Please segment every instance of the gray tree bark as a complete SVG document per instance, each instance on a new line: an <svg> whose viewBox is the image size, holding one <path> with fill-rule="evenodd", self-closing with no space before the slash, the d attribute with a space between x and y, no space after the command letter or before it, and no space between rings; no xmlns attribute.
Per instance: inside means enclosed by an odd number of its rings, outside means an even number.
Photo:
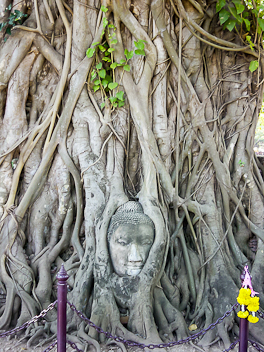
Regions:
<svg viewBox="0 0 264 352"><path fill-rule="evenodd" d="M264 278L263 241L264 194L263 167L253 153L254 136L263 92L262 49L258 45L253 52L243 43L243 32L230 32L220 27L214 3L198 1L162 0L102 1L96 0L16 1L0 0L0 22L6 22L11 13L18 10L28 15L24 22L14 25L9 36L5 25L1 32L0 68L0 280L5 302L0 308L0 330L24 323L56 299L55 278L62 262L69 275L70 300L95 323L105 330L130 340L147 343L165 342L187 337L190 325L205 328L226 312L235 303L240 285L240 273L245 263L250 266L255 290L259 292L261 307L264 303L263 282ZM155 236L142 271L137 275L116 275L111 262L107 234L110 221L118 208L131 200L139 202L155 227ZM231 336L238 333L238 318L233 314L199 341L200 345L207 346L220 338L227 349L231 342ZM78 329L78 343L90 343L99 351L98 341L105 339L93 329L86 330L77 318L72 317L68 329ZM94 91L93 71L106 69L106 75L119 84L115 89L104 88L102 81L99 90ZM28 332L30 344L48 328L55 333L55 312L47 316L47 326L35 328ZM251 326L250 333L263 343L263 322ZM124 104L118 108L112 100L118 92L124 92ZM252 73L248 70L249 62L260 59L259 69ZM104 62L104 53L109 46L114 49ZM137 43L144 47L144 52L137 56ZM93 56L87 58L86 50L96 48ZM126 55L127 51L135 53L128 62ZM120 64L113 69L109 65L114 63Z"/></svg>

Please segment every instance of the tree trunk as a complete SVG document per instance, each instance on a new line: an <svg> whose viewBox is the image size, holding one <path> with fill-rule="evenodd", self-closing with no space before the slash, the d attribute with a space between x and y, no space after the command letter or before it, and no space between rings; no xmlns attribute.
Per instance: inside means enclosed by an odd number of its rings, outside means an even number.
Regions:
<svg viewBox="0 0 264 352"><path fill-rule="evenodd" d="M165 0L102 1L97 0L15 1L0 0L1 33L0 70L0 268L1 290L6 302L0 306L0 330L22 324L50 304L56 297L54 281L62 262L69 275L70 301L97 325L109 332L137 342L152 343L167 342L186 337L191 326L201 330L223 315L236 302L243 265L248 264L252 273L254 289L259 292L261 306L264 307L264 281L263 240L264 197L263 168L253 153L254 135L262 98L263 79L261 37L255 17L252 21L250 43L255 44L252 51L245 43L246 21L242 23L237 31L221 26L215 3L197 1ZM237 317L233 313L198 342L205 347L220 339L228 349L233 335L238 335ZM99 349L98 341L104 341L105 336L92 329L86 330L76 317L72 317L67 329L78 329L78 337ZM263 322L250 326L250 333L263 344ZM56 313L47 314L48 327L55 332ZM31 344L40 334L39 326L28 332ZM258 69L251 72L248 65L254 60L259 63Z"/></svg>

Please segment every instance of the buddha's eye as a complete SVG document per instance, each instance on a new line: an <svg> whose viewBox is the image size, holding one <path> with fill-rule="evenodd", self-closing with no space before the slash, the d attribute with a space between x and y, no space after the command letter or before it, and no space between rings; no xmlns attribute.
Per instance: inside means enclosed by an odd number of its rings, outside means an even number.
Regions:
<svg viewBox="0 0 264 352"><path fill-rule="evenodd" d="M117 242L118 243L122 245L123 246L127 245L127 243L123 240L122 239L118 239Z"/></svg>

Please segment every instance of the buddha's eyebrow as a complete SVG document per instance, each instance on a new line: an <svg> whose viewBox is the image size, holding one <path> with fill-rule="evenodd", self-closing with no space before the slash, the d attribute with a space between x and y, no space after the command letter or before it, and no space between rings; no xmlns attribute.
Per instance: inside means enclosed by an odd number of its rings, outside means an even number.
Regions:
<svg viewBox="0 0 264 352"><path fill-rule="evenodd" d="M123 234L117 234L115 238L116 238L116 240L122 239L126 240L130 237L125 233L121 233Z"/></svg>

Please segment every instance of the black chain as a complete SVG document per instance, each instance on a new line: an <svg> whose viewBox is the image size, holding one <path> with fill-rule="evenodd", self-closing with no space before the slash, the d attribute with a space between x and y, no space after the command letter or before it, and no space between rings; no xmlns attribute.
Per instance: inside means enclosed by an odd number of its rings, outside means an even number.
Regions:
<svg viewBox="0 0 264 352"><path fill-rule="evenodd" d="M230 310L226 312L223 316L217 319L215 323L210 324L206 329L204 329L197 333L187 338L172 342L167 343L155 344L150 344L146 345L142 343L139 343L128 340L118 336L114 336L110 333L105 331L100 327L99 327L92 322L80 311L78 311L76 307L71 303L67 301L68 304L73 311L83 320L90 326L95 329L98 333L102 333L109 338L113 339L117 342L121 342L129 346L136 346L143 349L146 348L153 349L158 348L162 348L171 347L189 342L197 338L206 334L209 330L213 329L217 325L221 323L226 317L230 316L233 311L236 310L239 305L240 304L236 303L232 306ZM230 346L227 351L231 350Z"/></svg>
<svg viewBox="0 0 264 352"><path fill-rule="evenodd" d="M236 340L232 343L231 344L228 349L227 349L221 352L228 352L234 348L237 344L238 342L239 344L239 339Z"/></svg>
<svg viewBox="0 0 264 352"><path fill-rule="evenodd" d="M66 342L75 350L78 352L84 352L84 351L79 349L76 344L77 343L72 342L68 340Z"/></svg>
<svg viewBox="0 0 264 352"><path fill-rule="evenodd" d="M49 345L43 352L48 352L52 350L57 344L57 339L56 341Z"/></svg>
<svg viewBox="0 0 264 352"><path fill-rule="evenodd" d="M257 312L260 318L264 319L264 313L259 310L257 311L259 312Z"/></svg>
<svg viewBox="0 0 264 352"><path fill-rule="evenodd" d="M250 342L252 346L258 350L260 352L264 352L264 349L260 347L258 343L249 339L248 341Z"/></svg>
<svg viewBox="0 0 264 352"><path fill-rule="evenodd" d="M48 312L54 308L57 303L57 301L56 301L52 303L38 315L35 316L28 321L26 322L22 325L11 330L0 334L0 338L6 337L10 335L14 334L17 332L27 328L27 327L33 323L37 322L39 319L45 317L45 316Z"/></svg>

